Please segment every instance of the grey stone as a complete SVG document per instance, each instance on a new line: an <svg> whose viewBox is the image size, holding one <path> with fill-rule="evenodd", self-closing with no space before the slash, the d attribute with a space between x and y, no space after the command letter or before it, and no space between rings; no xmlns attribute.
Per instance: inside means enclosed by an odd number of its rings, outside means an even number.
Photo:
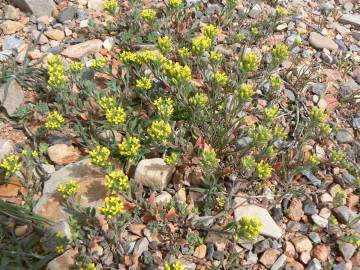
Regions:
<svg viewBox="0 0 360 270"><path fill-rule="evenodd" d="M354 135L352 129L350 128L343 128L338 131L336 135L336 139L339 143L343 144L348 143L352 143L354 139Z"/></svg>
<svg viewBox="0 0 360 270"><path fill-rule="evenodd" d="M11 2L25 12L30 12L39 17L46 15L50 16L55 8L56 6L53 0L11 0Z"/></svg>
<svg viewBox="0 0 360 270"><path fill-rule="evenodd" d="M302 172L303 175L307 177L307 178L311 183L312 184L316 186L320 186L321 184L321 180L316 177L309 169L304 169Z"/></svg>
<svg viewBox="0 0 360 270"><path fill-rule="evenodd" d="M349 24L360 27L360 14L345 14L340 18L340 22L347 24Z"/></svg>
<svg viewBox="0 0 360 270"><path fill-rule="evenodd" d="M209 228L214 224L215 218L214 216L199 216L201 217L196 217L191 220L192 227L193 226L197 228Z"/></svg>
<svg viewBox="0 0 360 270"><path fill-rule="evenodd" d="M253 265L257 263L258 259L258 258L257 254L253 253L250 251L247 256L244 265Z"/></svg>
<svg viewBox="0 0 360 270"><path fill-rule="evenodd" d="M305 269L306 270L321 270L322 268L320 261L317 259L316 258L312 259L312 260Z"/></svg>
<svg viewBox="0 0 360 270"><path fill-rule="evenodd" d="M180 261L183 266L184 266L185 270L195 270L196 268L196 264L192 262L187 261L183 259L180 260Z"/></svg>
<svg viewBox="0 0 360 270"><path fill-rule="evenodd" d="M206 258L209 260L212 260L213 259L213 255L215 250L214 246L215 247L213 243L208 243L207 246L207 254Z"/></svg>
<svg viewBox="0 0 360 270"><path fill-rule="evenodd" d="M278 270L283 269L284 266L286 262L287 258L287 256L283 254L282 255L278 257L278 258L275 262L270 269L271 270Z"/></svg>
<svg viewBox="0 0 360 270"><path fill-rule="evenodd" d="M318 233L314 232L310 232L308 236L309 236L310 240L316 244L321 243L321 239Z"/></svg>
<svg viewBox="0 0 360 270"><path fill-rule="evenodd" d="M333 59L333 58L330 54L326 53L323 52L321 55L321 59L325 62L329 64L332 64L334 60Z"/></svg>
<svg viewBox="0 0 360 270"><path fill-rule="evenodd" d="M326 228L328 225L328 221L327 219L316 214L313 214L311 217L314 223L322 228Z"/></svg>
<svg viewBox="0 0 360 270"><path fill-rule="evenodd" d="M76 11L76 15L77 17L80 21L85 20L89 18L89 13L86 11L82 9L78 8Z"/></svg>
<svg viewBox="0 0 360 270"><path fill-rule="evenodd" d="M74 7L68 7L64 9L60 12L60 13L57 19L58 19L59 22L63 23L67 21L72 20L75 16L76 12L76 8Z"/></svg>
<svg viewBox="0 0 360 270"><path fill-rule="evenodd" d="M347 269L346 264L347 263L341 262L343 263L339 263L335 265L334 266L332 269L333 270L345 270ZM353 267L352 269L354 269Z"/></svg>
<svg viewBox="0 0 360 270"><path fill-rule="evenodd" d="M259 4L255 4L251 9L248 14L251 18L256 18L260 15L262 10L260 5Z"/></svg>
<svg viewBox="0 0 360 270"><path fill-rule="evenodd" d="M19 20L20 18L20 13L18 9L11 5L5 5L4 8L4 16L6 19L15 20Z"/></svg>
<svg viewBox="0 0 360 270"><path fill-rule="evenodd" d="M23 102L24 98L24 93L21 86L17 83L17 81L13 79L0 87L0 102L2 107L5 108L6 112L11 116L12 116Z"/></svg>
<svg viewBox="0 0 360 270"><path fill-rule="evenodd" d="M312 93L319 95L319 96L323 96L325 93L327 88L327 84L323 83L317 83L311 86L313 87L311 89Z"/></svg>
<svg viewBox="0 0 360 270"><path fill-rule="evenodd" d="M358 118L354 118L352 122L353 128L358 129L360 129L360 117L356 117Z"/></svg>
<svg viewBox="0 0 360 270"><path fill-rule="evenodd" d="M138 257L142 255L142 253L149 250L149 240L145 237L143 238L138 240L135 245L134 249L133 254Z"/></svg>
<svg viewBox="0 0 360 270"><path fill-rule="evenodd" d="M304 204L304 213L308 215L318 214L317 213L319 212L317 208L315 203L308 199L306 200L305 200L303 204Z"/></svg>
<svg viewBox="0 0 360 270"><path fill-rule="evenodd" d="M213 259L219 260L220 261L224 260L225 256L224 252L220 251L215 251L213 254Z"/></svg>
<svg viewBox="0 0 360 270"><path fill-rule="evenodd" d="M5 158L9 155L15 151L15 147L12 141L8 140L0 139L0 161Z"/></svg>
<svg viewBox="0 0 360 270"><path fill-rule="evenodd" d="M338 47L340 51L348 51L348 49L346 45L343 40L336 39L335 42L339 47Z"/></svg>
<svg viewBox="0 0 360 270"><path fill-rule="evenodd" d="M242 148L243 148L251 144L253 140L252 139L251 137L244 137L237 140L237 142L238 146Z"/></svg>
<svg viewBox="0 0 360 270"><path fill-rule="evenodd" d="M12 35L10 36L5 38L3 44L3 50L18 50L24 43L24 41L16 35Z"/></svg>
<svg viewBox="0 0 360 270"><path fill-rule="evenodd" d="M346 242L343 242L339 244L339 249L341 253L345 260L345 261L349 261L354 254L356 250L356 246L355 246L351 244Z"/></svg>
<svg viewBox="0 0 360 270"><path fill-rule="evenodd" d="M258 242L254 245L254 251L256 254L261 253L262 253L266 250L270 248L270 243L269 239L265 239L265 240Z"/></svg>
<svg viewBox="0 0 360 270"><path fill-rule="evenodd" d="M357 40L358 41L360 41L360 31L353 31L352 34L353 38Z"/></svg>
<svg viewBox="0 0 360 270"><path fill-rule="evenodd" d="M345 206L340 206L333 209L333 210L335 214L340 221L341 222L345 224L352 222L356 217L357 219L357 214L354 212L349 208Z"/></svg>
<svg viewBox="0 0 360 270"><path fill-rule="evenodd" d="M338 49L338 45L331 39L320 34L316 32L311 32L310 34L309 41L312 46L317 49L323 49L325 48L330 50L334 50Z"/></svg>
<svg viewBox="0 0 360 270"><path fill-rule="evenodd" d="M272 216L275 222L279 222L281 221L283 217L283 213L281 208L279 207L276 207L272 208L271 212L271 216Z"/></svg>
<svg viewBox="0 0 360 270"><path fill-rule="evenodd" d="M340 86L340 95L344 98L345 98L352 95L353 94L358 92L359 90L360 92L360 85L359 85L355 82L353 78L349 77L347 77L345 82Z"/></svg>

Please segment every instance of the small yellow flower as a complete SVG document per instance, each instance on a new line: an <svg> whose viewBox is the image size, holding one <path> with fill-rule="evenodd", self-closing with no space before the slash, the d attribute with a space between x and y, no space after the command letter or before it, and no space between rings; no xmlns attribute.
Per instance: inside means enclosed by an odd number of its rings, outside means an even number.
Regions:
<svg viewBox="0 0 360 270"><path fill-rule="evenodd" d="M170 124L161 119L159 120L154 120L151 125L147 130L148 133L153 140L160 143L165 143L167 138L171 135L171 128Z"/></svg>
<svg viewBox="0 0 360 270"><path fill-rule="evenodd" d="M272 50L272 57L274 62L277 63L281 63L287 59L289 54L288 46L284 44L277 44Z"/></svg>
<svg viewBox="0 0 360 270"><path fill-rule="evenodd" d="M62 89L65 87L66 81L62 57L58 55L55 55L48 58L48 75L49 77L48 81L48 85L51 89L55 90L56 89Z"/></svg>
<svg viewBox="0 0 360 270"><path fill-rule="evenodd" d="M174 262L176 263L171 264L171 265L166 262L165 261L165 265L164 263L165 270L186 270L186 268L178 261Z"/></svg>
<svg viewBox="0 0 360 270"><path fill-rule="evenodd" d="M213 64L217 64L221 62L223 58L223 56L220 52L216 51L211 51L209 57L210 62L215 63Z"/></svg>
<svg viewBox="0 0 360 270"><path fill-rule="evenodd" d="M179 154L175 152L172 152L171 154L164 157L164 161L167 165L174 166L178 163L179 159Z"/></svg>
<svg viewBox="0 0 360 270"><path fill-rule="evenodd" d="M249 240L256 240L260 233L263 225L260 219L256 217L244 216L238 220L236 229L235 234L235 239L240 239L238 238Z"/></svg>
<svg viewBox="0 0 360 270"><path fill-rule="evenodd" d="M157 44L162 53L166 54L172 51L173 47L173 43L170 37L168 36L162 36L164 37L159 37L157 41Z"/></svg>
<svg viewBox="0 0 360 270"><path fill-rule="evenodd" d="M71 62L69 68L70 72L73 74L77 74L81 73L84 69L84 64L83 64L80 62Z"/></svg>
<svg viewBox="0 0 360 270"><path fill-rule="evenodd" d="M256 162L253 157L252 158L249 154L248 156L244 156L241 160L241 164L243 169L244 169L244 171L248 173L248 172L252 171L255 167L256 166Z"/></svg>
<svg viewBox="0 0 360 270"><path fill-rule="evenodd" d="M143 78L137 79L136 82L136 88L138 89L147 91L151 89L152 87L152 80L150 78L144 77Z"/></svg>
<svg viewBox="0 0 360 270"><path fill-rule="evenodd" d="M167 60L159 51L151 50L145 50L136 53L136 62L141 64L156 65L166 62Z"/></svg>
<svg viewBox="0 0 360 270"><path fill-rule="evenodd" d="M219 32L219 29L215 26L212 24L207 24L202 28L202 32L204 35L212 40L214 40Z"/></svg>
<svg viewBox="0 0 360 270"><path fill-rule="evenodd" d="M313 166L316 166L320 164L320 159L319 157L315 155L311 155L309 158L308 162Z"/></svg>
<svg viewBox="0 0 360 270"><path fill-rule="evenodd" d="M141 15L143 19L146 23L151 23L155 20L157 15L157 11L154 9L143 9L141 13Z"/></svg>
<svg viewBox="0 0 360 270"><path fill-rule="evenodd" d="M45 123L45 127L49 129L59 129L63 124L65 120L63 116L59 113L56 111L49 113L47 117L47 122Z"/></svg>
<svg viewBox="0 0 360 270"><path fill-rule="evenodd" d="M225 72L219 71L219 70L215 72L213 76L213 79L216 85L221 86L221 87L226 85L229 79L228 78L228 77Z"/></svg>
<svg viewBox="0 0 360 270"><path fill-rule="evenodd" d="M65 199L69 197L74 195L80 187L80 186L75 180L71 180L65 183L61 184L60 184L57 190L61 193L63 194L63 196Z"/></svg>
<svg viewBox="0 0 360 270"><path fill-rule="evenodd" d="M56 245L55 249L56 253L61 254L65 251L65 248L63 244L60 244Z"/></svg>
<svg viewBox="0 0 360 270"><path fill-rule="evenodd" d="M185 47L183 47L179 49L178 52L179 56L184 59L189 58L191 55L191 53L189 49Z"/></svg>
<svg viewBox="0 0 360 270"><path fill-rule="evenodd" d="M262 160L257 164L256 170L257 168L257 174L260 179L266 179L271 177L272 175L273 168Z"/></svg>
<svg viewBox="0 0 360 270"><path fill-rule="evenodd" d="M276 138L285 138L287 137L287 133L284 128L280 127L279 125L275 125L273 132L273 137Z"/></svg>
<svg viewBox="0 0 360 270"><path fill-rule="evenodd" d="M111 164L110 163L108 160L110 156L110 150L106 147L105 147L98 145L97 147L89 152L89 154L92 160L92 164L95 165L102 167L107 167Z"/></svg>
<svg viewBox="0 0 360 270"><path fill-rule="evenodd" d="M13 155L10 155L4 159L2 161L0 164L0 168L4 171L6 176L8 177L12 175L22 167L22 163L18 160L20 160L20 157L16 155L12 154Z"/></svg>
<svg viewBox="0 0 360 270"><path fill-rule="evenodd" d="M115 107L116 103L114 99L111 97L101 97L103 98L99 99L97 103L98 103L100 107L104 110L107 110L113 107Z"/></svg>
<svg viewBox="0 0 360 270"><path fill-rule="evenodd" d="M165 74L170 83L176 86L179 86L183 84L188 83L191 79L191 70L187 65L183 66L177 62L167 61L169 62L164 63L163 72L164 76Z"/></svg>
<svg viewBox="0 0 360 270"><path fill-rule="evenodd" d="M80 268L79 270L96 270L96 267L94 263L90 262L85 266Z"/></svg>
<svg viewBox="0 0 360 270"><path fill-rule="evenodd" d="M208 96L206 94L199 92L194 95L194 96L189 99L189 101L193 106L201 108L204 108L208 102Z"/></svg>
<svg viewBox="0 0 360 270"><path fill-rule="evenodd" d="M174 111L174 101L170 98L169 97L165 98L159 97L154 102L154 104L160 116L164 118L169 119L172 115Z"/></svg>
<svg viewBox="0 0 360 270"><path fill-rule="evenodd" d="M265 111L265 121L269 122L269 123L273 122L275 118L279 116L280 114L279 108L276 106L272 106L274 107L266 108Z"/></svg>
<svg viewBox="0 0 360 270"><path fill-rule="evenodd" d="M120 125L124 123L126 119L126 114L125 110L121 107L115 107L107 109L105 113L107 121L111 124L116 125Z"/></svg>
<svg viewBox="0 0 360 270"><path fill-rule="evenodd" d="M124 137L122 141L119 145L120 155L131 159L137 157L139 153L139 149L141 148L140 140L138 138L131 136L127 136L129 137Z"/></svg>
<svg viewBox="0 0 360 270"><path fill-rule="evenodd" d="M118 5L117 0L104 0L103 2L104 10L108 12L113 14L116 10Z"/></svg>
<svg viewBox="0 0 360 270"><path fill-rule="evenodd" d="M105 206L103 207L99 207L99 209L100 213L104 215L107 218L105 219L111 220L116 217L124 211L124 204L120 198L114 197L106 197L105 200Z"/></svg>
<svg viewBox="0 0 360 270"><path fill-rule="evenodd" d="M264 145L268 143L269 141L273 139L273 135L270 129L262 125L259 125L254 128L250 130L250 135L253 140L253 142L259 144Z"/></svg>
<svg viewBox="0 0 360 270"><path fill-rule="evenodd" d="M271 87L275 90L279 90L281 88L282 84L280 77L276 76L272 76L270 77L270 81Z"/></svg>
<svg viewBox="0 0 360 270"><path fill-rule="evenodd" d="M325 112L325 109L323 109L319 107L313 107L310 113L310 118L313 122L314 123L322 123L326 120L327 116Z"/></svg>
<svg viewBox="0 0 360 270"><path fill-rule="evenodd" d="M201 154L201 163L204 168L211 169L216 169L219 165L220 159L217 158L215 151L213 148L207 148L209 149L204 149Z"/></svg>
<svg viewBox="0 0 360 270"><path fill-rule="evenodd" d="M287 16L287 12L285 8L281 7L277 7L275 11L276 16L281 17Z"/></svg>
<svg viewBox="0 0 360 270"><path fill-rule="evenodd" d="M126 51L124 51L119 54L119 56L120 60L125 64L133 64L138 63L138 61L137 54L132 52Z"/></svg>
<svg viewBox="0 0 360 270"><path fill-rule="evenodd" d="M250 73L255 71L256 70L257 70L259 63L260 65L260 60L256 53L254 52L250 52L252 53L245 54L242 58L240 62L240 68L243 72Z"/></svg>
<svg viewBox="0 0 360 270"><path fill-rule="evenodd" d="M118 170L110 173L105 176L105 185L109 191L109 193L113 195L118 193L122 191L126 191L128 188L128 176L123 173L123 171L119 170Z"/></svg>
<svg viewBox="0 0 360 270"><path fill-rule="evenodd" d="M100 69L104 67L105 67L106 63L106 59L102 56L97 59L91 59L89 62L90 66L94 69Z"/></svg>
<svg viewBox="0 0 360 270"><path fill-rule="evenodd" d="M181 0L168 0L168 6L171 8L178 8L182 6L183 5L183 1Z"/></svg>
<svg viewBox="0 0 360 270"><path fill-rule="evenodd" d="M196 54L201 55L212 46L212 41L209 37L202 35L201 35L194 38L193 37L192 44L192 51Z"/></svg>
<svg viewBox="0 0 360 270"><path fill-rule="evenodd" d="M253 95L255 94L253 85L247 84L241 84L239 89L237 91L238 96L240 100L240 101L245 102L251 101Z"/></svg>

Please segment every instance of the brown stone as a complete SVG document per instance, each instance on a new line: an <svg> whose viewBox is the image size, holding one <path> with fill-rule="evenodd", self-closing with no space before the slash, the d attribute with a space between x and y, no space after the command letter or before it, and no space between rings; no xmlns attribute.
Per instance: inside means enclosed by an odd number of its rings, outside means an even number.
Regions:
<svg viewBox="0 0 360 270"><path fill-rule="evenodd" d="M13 34L21 30L24 26L23 24L17 21L16 21L7 20L0 24L0 28L5 35Z"/></svg>
<svg viewBox="0 0 360 270"><path fill-rule="evenodd" d="M130 232L134 234L139 236L143 236L143 233L142 232L145 227L146 229L146 225L144 224L130 224L128 228Z"/></svg>
<svg viewBox="0 0 360 270"><path fill-rule="evenodd" d="M47 35L45 36L53 40L62 41L65 37L65 35L63 31L56 29L50 29L48 30L43 34Z"/></svg>
<svg viewBox="0 0 360 270"><path fill-rule="evenodd" d="M304 252L310 252L312 248L312 244L310 240L306 236L302 235L299 235L292 238L291 241L294 245L297 252L301 253Z"/></svg>
<svg viewBox="0 0 360 270"><path fill-rule="evenodd" d="M300 221L303 215L304 215L303 206L302 201L297 198L293 198L290 204L288 215L289 218L294 221Z"/></svg>
<svg viewBox="0 0 360 270"><path fill-rule="evenodd" d="M62 165L68 164L76 161L79 159L80 155L79 151L73 146L69 146L65 144L57 144L48 148L48 155L51 161L55 163L55 164Z"/></svg>
<svg viewBox="0 0 360 270"><path fill-rule="evenodd" d="M360 251L359 251L351 258L351 262L353 263L353 266L360 266Z"/></svg>
<svg viewBox="0 0 360 270"><path fill-rule="evenodd" d="M75 258L78 252L76 249L70 249L64 252L61 256L57 257L48 263L47 268L49 270L62 270L69 269L73 266L75 262Z"/></svg>
<svg viewBox="0 0 360 270"><path fill-rule="evenodd" d="M98 39L93 39L95 40L89 40L82 43L70 46L61 53L63 56L75 59L80 59L85 56L89 53L95 53L99 51L101 49L102 45L102 41Z"/></svg>
<svg viewBox="0 0 360 270"><path fill-rule="evenodd" d="M291 242L287 241L286 240L285 245L284 251L285 255L287 255L289 257L294 257L296 253L294 245Z"/></svg>
<svg viewBox="0 0 360 270"><path fill-rule="evenodd" d="M193 256L197 258L201 259L205 258L207 249L207 246L203 244L195 248L194 254Z"/></svg>
<svg viewBox="0 0 360 270"><path fill-rule="evenodd" d="M328 257L330 252L330 248L327 246L322 244L314 247L312 251L312 256L318 259L319 261L324 262L326 261Z"/></svg>
<svg viewBox="0 0 360 270"><path fill-rule="evenodd" d="M288 258L287 262L287 266L293 269L294 270L304 270L304 266L300 263L292 258Z"/></svg>
<svg viewBox="0 0 360 270"><path fill-rule="evenodd" d="M273 265L276 260L281 253L279 250L273 249L267 249L263 254L260 259L260 262L265 266L268 268Z"/></svg>

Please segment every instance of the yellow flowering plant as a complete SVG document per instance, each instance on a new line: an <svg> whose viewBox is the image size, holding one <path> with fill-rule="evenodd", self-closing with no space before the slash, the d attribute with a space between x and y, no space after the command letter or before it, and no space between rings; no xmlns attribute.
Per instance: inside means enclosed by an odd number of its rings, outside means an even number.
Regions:
<svg viewBox="0 0 360 270"><path fill-rule="evenodd" d="M140 140L136 137L130 136L126 136L128 137L124 137L122 141L118 146L119 147L120 155L130 159L134 159L135 158L139 155L139 151L141 147Z"/></svg>
<svg viewBox="0 0 360 270"><path fill-rule="evenodd" d="M104 0L103 2L104 10L112 14L114 14L118 6L117 0Z"/></svg>
<svg viewBox="0 0 360 270"><path fill-rule="evenodd" d="M263 225L260 219L256 217L246 216L244 216L237 221L237 225L236 225L234 238L236 239L255 240L257 239L261 232Z"/></svg>
<svg viewBox="0 0 360 270"><path fill-rule="evenodd" d="M126 114L125 110L121 107L114 107L107 109L105 112L106 120L111 124L116 125L120 125L125 123L127 114Z"/></svg>
<svg viewBox="0 0 360 270"><path fill-rule="evenodd" d="M171 84L175 86L179 86L188 83L191 79L191 70L188 65L182 66L180 63L176 62L169 61L163 64L163 73L167 78L167 79Z"/></svg>
<svg viewBox="0 0 360 270"><path fill-rule="evenodd" d="M201 55L210 48L212 44L212 40L208 37L204 35L202 35L195 37L192 41L192 50L195 54L200 55Z"/></svg>
<svg viewBox="0 0 360 270"><path fill-rule="evenodd" d="M272 176L273 168L269 165L271 164L265 163L262 159L258 164L257 162L256 168L257 176L261 179L266 179L271 177Z"/></svg>
<svg viewBox="0 0 360 270"><path fill-rule="evenodd" d="M136 80L136 88L140 90L144 90L147 91L151 90L152 86L152 80L150 78L146 77L142 77L142 78Z"/></svg>
<svg viewBox="0 0 360 270"><path fill-rule="evenodd" d="M113 195L119 194L122 191L126 191L128 188L128 176L124 174L124 172L120 170L115 170L117 171L113 171L105 176L105 185L110 194Z"/></svg>
<svg viewBox="0 0 360 270"><path fill-rule="evenodd" d="M164 268L165 266L165 270L186 270L186 268L178 261L175 262L171 264L170 264L166 262L165 263Z"/></svg>
<svg viewBox="0 0 360 270"><path fill-rule="evenodd" d="M9 177L16 173L22 166L22 162L20 162L20 158L18 155L12 154L11 154L0 162L0 166L1 170L5 173L5 176Z"/></svg>
<svg viewBox="0 0 360 270"><path fill-rule="evenodd" d="M166 54L171 52L173 48L173 43L170 37L168 36L162 36L164 37L159 37L157 41L158 46L162 53Z"/></svg>
<svg viewBox="0 0 360 270"><path fill-rule="evenodd" d="M165 119L170 119L174 111L174 102L171 98L167 97L168 98L159 97L154 101L154 105L156 108L160 117L164 118Z"/></svg>
<svg viewBox="0 0 360 270"><path fill-rule="evenodd" d="M260 63L260 59L259 58L255 52L244 54L240 62L240 70L245 73L251 73L257 70L258 67Z"/></svg>
<svg viewBox="0 0 360 270"><path fill-rule="evenodd" d="M80 73L84 70L85 66L80 62L71 62L69 66L69 70L72 74L76 75Z"/></svg>
<svg viewBox="0 0 360 270"><path fill-rule="evenodd" d="M104 207L99 207L99 209L100 213L104 215L107 220L112 220L124 212L124 204L122 200L120 198L116 197L106 197L105 199L105 203Z"/></svg>
<svg viewBox="0 0 360 270"><path fill-rule="evenodd" d="M65 183L59 185L57 189L60 193L62 193L63 198L67 199L68 198L75 195L75 194L78 190L80 187L80 186L76 181L72 179Z"/></svg>
<svg viewBox="0 0 360 270"><path fill-rule="evenodd" d="M49 113L47 117L47 122L46 120L45 126L47 129L54 130L60 129L65 121L64 117L58 112L56 111Z"/></svg>
<svg viewBox="0 0 360 270"><path fill-rule="evenodd" d="M154 120L151 124L151 125L147 130L147 131L150 136L155 142L162 143L164 144L171 134L171 127L169 123L164 121L165 120L161 119L159 120Z"/></svg>
<svg viewBox="0 0 360 270"><path fill-rule="evenodd" d="M102 57L100 57L96 59L92 59L89 61L90 67L92 67L94 69L100 69L104 67L105 67L106 63L106 59L105 58L101 56Z"/></svg>
<svg viewBox="0 0 360 270"><path fill-rule="evenodd" d="M62 57L58 55L53 55L55 56L50 56L48 59L48 77L49 77L48 81L48 85L50 89L55 90L60 90L64 88L66 84L66 79L65 74L64 65Z"/></svg>
<svg viewBox="0 0 360 270"><path fill-rule="evenodd" d="M92 164L95 165L102 167L109 167L111 164L108 160L110 156L110 150L106 147L102 147L104 146L97 145L96 148L95 148L89 152L91 159Z"/></svg>
<svg viewBox="0 0 360 270"><path fill-rule="evenodd" d="M155 9L144 9L141 11L141 15L143 19L146 23L152 23L156 20L157 12Z"/></svg>

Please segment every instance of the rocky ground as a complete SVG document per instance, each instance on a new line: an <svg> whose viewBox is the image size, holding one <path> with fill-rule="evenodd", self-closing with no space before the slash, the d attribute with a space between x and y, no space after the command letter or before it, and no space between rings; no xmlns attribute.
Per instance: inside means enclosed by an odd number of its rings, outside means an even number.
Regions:
<svg viewBox="0 0 360 270"><path fill-rule="evenodd" d="M225 198L226 203L215 206L217 200L210 200L210 206L204 204L214 191L201 186L201 172L197 171L200 162L198 157L190 156L184 166L167 165L160 154L149 154L137 162L127 166L128 176L138 187L133 198L125 197L125 207L131 215L114 227L99 214L86 216L84 209L103 206L107 192L104 182L105 172L91 165L88 146L74 130L75 123L71 123L65 128L38 138L45 120L41 113L42 103L51 102L36 88L42 84L43 71L33 68L38 63L46 63L47 56L58 54L70 61L78 60L88 64L91 55L103 56L116 74L119 63L118 55L121 51L118 31L102 31L115 17L104 11L102 0L57 1L54 11L32 10L33 14L17 8L10 1L0 2L0 63L4 65L0 72L0 100L2 109L0 120L0 161L13 153L22 153L23 149L38 150L40 157L28 162L14 175L0 184L0 199L28 210L53 222L49 224L35 225L40 221L16 219L0 205L1 240L0 245L0 269L78 269L91 260L98 269L163 269L164 262L180 261L186 269L305 269L309 270L326 269L360 269L359 173L360 147L360 3L356 0L307 1L297 0L275 1L278 6L285 7L289 15L276 26L276 30L250 47L266 60L266 51L279 42L287 44L297 63L288 58L281 66L298 75L300 90L285 82L278 100L288 114L292 114L289 104L300 104L305 111L317 105L327 111L333 134L331 138L319 140L315 137L305 143L304 156L314 155L322 162L317 170L302 170L294 173L291 183L280 177L281 159L274 163L275 171L279 170L279 175L263 182L252 182L233 167L223 167L217 198ZM238 221L245 216L257 217L262 223L261 235L254 240L234 240L227 228L232 220ZM243 1L236 6L236 16L245 15L248 25L274 12L273 3L269 1ZM82 209L75 213L67 211L69 206L58 192L58 186L73 178L79 183L77 207ZM223 8L224 4L219 1L188 1L188 5L200 2L201 8L197 11L195 19L206 22ZM329 160L335 148L344 152L355 173L347 167L332 164ZM228 57L237 53L238 44L229 44L220 38L216 49ZM62 252L55 253L56 237L48 231L61 232L69 241ZM99 135L103 140L121 142L124 133L108 129ZM98 89L106 88L111 74L99 74L94 75L100 81L97 85ZM236 151L240 151L249 144L250 137L237 137ZM259 111L268 105L266 99L261 97L254 100L254 105ZM31 254L27 262L14 260L14 254ZM144 1L144 6L161 8L165 5L161 2ZM250 115L246 121L255 123L258 119ZM128 1L120 1L119 6L128 6ZM89 115L84 113L81 117L87 122ZM289 120L285 125L292 126L295 121ZM72 91L79 91L74 84ZM76 214L84 219L75 219ZM201 144L201 139L194 146Z"/></svg>

